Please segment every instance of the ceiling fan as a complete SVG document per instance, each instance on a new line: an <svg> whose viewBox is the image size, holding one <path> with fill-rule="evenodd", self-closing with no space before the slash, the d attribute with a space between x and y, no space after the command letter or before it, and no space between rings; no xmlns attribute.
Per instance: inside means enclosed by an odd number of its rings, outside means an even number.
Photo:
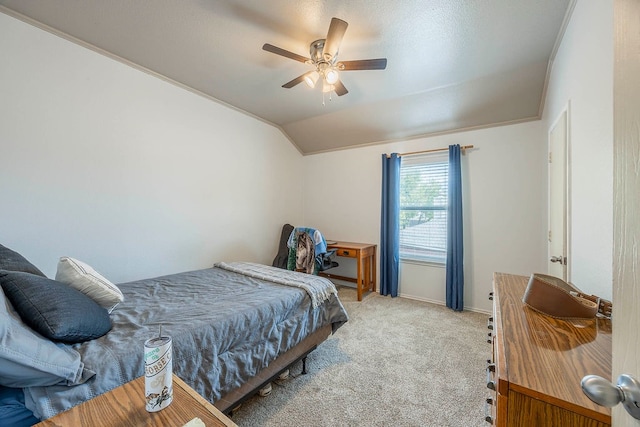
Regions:
<svg viewBox="0 0 640 427"><path fill-rule="evenodd" d="M304 81L309 87L313 88L321 77L322 78L323 92L335 91L339 97L349 92L339 78L339 72L344 71L373 70L385 70L387 62L386 58L360 60L342 61L337 60L339 48L349 23L334 17L331 21L326 38L313 41L310 45L310 59L267 43L263 44L263 50L314 66L313 70L303 74L286 83L282 87L291 88Z"/></svg>

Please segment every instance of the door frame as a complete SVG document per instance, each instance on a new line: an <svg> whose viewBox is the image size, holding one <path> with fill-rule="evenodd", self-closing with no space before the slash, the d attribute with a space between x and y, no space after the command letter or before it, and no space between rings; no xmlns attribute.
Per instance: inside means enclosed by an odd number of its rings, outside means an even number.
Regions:
<svg viewBox="0 0 640 427"><path fill-rule="evenodd" d="M571 279L571 214L572 210L571 197L571 152L571 100L568 100L567 104L560 112L553 122L548 130L547 141L547 155L550 156L551 150L551 134L564 116L566 117L565 140L566 140L565 151L565 183L564 194L565 208L564 217L565 233L564 252L562 256L566 257L567 262L565 268L566 276L565 280L569 282ZM547 230L550 231L551 221L551 168L547 157ZM547 237L547 257L544 265L548 265L551 254L549 250L549 242Z"/></svg>

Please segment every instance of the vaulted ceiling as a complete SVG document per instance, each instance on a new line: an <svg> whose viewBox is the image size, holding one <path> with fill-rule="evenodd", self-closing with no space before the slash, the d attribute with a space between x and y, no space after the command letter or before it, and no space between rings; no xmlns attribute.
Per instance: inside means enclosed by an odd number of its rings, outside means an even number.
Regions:
<svg viewBox="0 0 640 427"><path fill-rule="evenodd" d="M304 155L355 146L535 119L540 117L548 71L556 45L575 0L247 0L0 0L0 10L140 67L279 127ZM300 84L286 90L281 85L313 69L311 65L263 50L265 42L307 58L312 41L325 38L333 16L349 23L338 52L338 61L387 57L386 70L342 71L339 78L349 92L342 97Z"/></svg>

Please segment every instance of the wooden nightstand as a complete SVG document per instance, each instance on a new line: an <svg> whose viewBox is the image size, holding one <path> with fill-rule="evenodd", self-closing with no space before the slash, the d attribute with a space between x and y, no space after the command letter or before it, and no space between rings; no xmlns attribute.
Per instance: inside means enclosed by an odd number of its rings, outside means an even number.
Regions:
<svg viewBox="0 0 640 427"><path fill-rule="evenodd" d="M151 413L146 411L144 395L144 377L141 377L41 422L37 426L53 427L84 426L163 426L180 427L196 417L201 419L207 427L232 427L237 425L211 404L198 394L178 377L173 374L173 383L174 395L173 402L163 410Z"/></svg>

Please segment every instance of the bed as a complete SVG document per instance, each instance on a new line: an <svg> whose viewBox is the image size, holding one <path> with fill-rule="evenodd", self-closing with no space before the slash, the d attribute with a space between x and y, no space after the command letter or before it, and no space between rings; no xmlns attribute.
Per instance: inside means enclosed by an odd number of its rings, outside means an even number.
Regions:
<svg viewBox="0 0 640 427"><path fill-rule="evenodd" d="M171 336L173 341L173 372L223 412L228 413L241 401L251 395L294 362L305 356L349 319L332 283L325 278L252 263L219 263L210 268L119 284L122 300L108 315L110 327L107 333L97 338L74 344L51 343L68 354L72 362L71 373L55 384L33 385L10 388L21 391L25 407L40 419L45 419L134 379L144 374L143 342L157 335L162 324L162 334ZM4 303L13 321L20 321L8 297ZM0 282L9 275L0 260ZM8 294L7 287L3 285L4 294Z"/></svg>

